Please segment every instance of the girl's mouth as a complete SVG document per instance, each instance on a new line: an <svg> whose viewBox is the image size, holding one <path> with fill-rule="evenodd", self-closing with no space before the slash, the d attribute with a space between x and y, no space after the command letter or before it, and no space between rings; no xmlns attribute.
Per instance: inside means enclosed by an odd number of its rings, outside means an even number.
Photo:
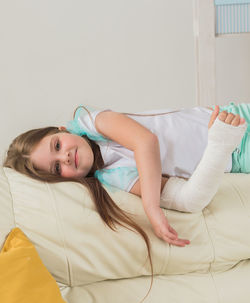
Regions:
<svg viewBox="0 0 250 303"><path fill-rule="evenodd" d="M78 155L77 150L76 148L75 157L75 166L77 169L78 165Z"/></svg>

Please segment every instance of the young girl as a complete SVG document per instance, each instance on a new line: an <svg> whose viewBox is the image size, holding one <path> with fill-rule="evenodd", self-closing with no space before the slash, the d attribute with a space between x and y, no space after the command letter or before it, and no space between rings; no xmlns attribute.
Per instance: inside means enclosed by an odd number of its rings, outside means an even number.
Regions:
<svg viewBox="0 0 250 303"><path fill-rule="evenodd" d="M211 200L217 191L220 180L224 172L249 172L245 159L247 152L247 136L245 119L249 122L248 104L237 105L232 103L228 106L209 108L198 107L171 112L161 111L153 111L142 114L123 114L107 110L103 111L89 110L80 105L75 112L74 120L69 123L67 129L63 127L51 127L29 131L17 137L10 145L4 165L37 179L49 182L76 181L86 185L90 191L98 211L104 221L110 228L114 229L116 224L133 227L143 236L149 251L149 245L147 236L140 227L115 204L101 184L105 184L109 188L116 187L134 194L141 196L144 209L157 236L172 245L183 246L191 243L187 240L178 238L178 234L169 224L160 207L188 212L194 212L201 211Z"/></svg>

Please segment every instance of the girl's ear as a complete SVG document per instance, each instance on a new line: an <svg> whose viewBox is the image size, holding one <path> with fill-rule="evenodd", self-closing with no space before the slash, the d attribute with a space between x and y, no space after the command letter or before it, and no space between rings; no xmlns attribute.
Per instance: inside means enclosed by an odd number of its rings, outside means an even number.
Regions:
<svg viewBox="0 0 250 303"><path fill-rule="evenodd" d="M57 128L61 131L65 131L66 129L66 127L62 126L61 126Z"/></svg>

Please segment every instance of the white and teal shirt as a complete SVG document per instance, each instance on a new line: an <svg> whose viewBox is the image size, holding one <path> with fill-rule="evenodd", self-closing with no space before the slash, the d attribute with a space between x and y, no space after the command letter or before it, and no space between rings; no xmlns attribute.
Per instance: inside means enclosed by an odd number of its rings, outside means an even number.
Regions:
<svg viewBox="0 0 250 303"><path fill-rule="evenodd" d="M200 161L207 144L208 130L208 124L212 110L202 107L193 107L195 108L182 109L178 111L164 110L155 110L138 113L140 115L126 115L150 130L153 133L157 135L159 142L162 169L162 173L174 176L189 178L192 174ZM67 128L71 132L80 135L85 134L99 145L102 157L104 161L104 169L96 171L95 175L104 185L116 187L125 191L129 192L135 183L139 178L133 151L130 150L113 141L107 139L97 132L95 125L95 120L98 114L105 110L90 110L88 107L89 113L81 106L76 111L74 120L70 121ZM232 165L231 159L225 172L230 172Z"/></svg>

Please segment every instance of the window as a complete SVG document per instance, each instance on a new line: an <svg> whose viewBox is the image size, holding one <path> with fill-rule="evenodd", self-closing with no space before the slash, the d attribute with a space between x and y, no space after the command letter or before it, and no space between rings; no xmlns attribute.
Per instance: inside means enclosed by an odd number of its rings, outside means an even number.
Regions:
<svg viewBox="0 0 250 303"><path fill-rule="evenodd" d="M215 0L216 18L216 35L225 34L230 34L239 33L250 32L250 24L249 20L250 10L250 0Z"/></svg>

